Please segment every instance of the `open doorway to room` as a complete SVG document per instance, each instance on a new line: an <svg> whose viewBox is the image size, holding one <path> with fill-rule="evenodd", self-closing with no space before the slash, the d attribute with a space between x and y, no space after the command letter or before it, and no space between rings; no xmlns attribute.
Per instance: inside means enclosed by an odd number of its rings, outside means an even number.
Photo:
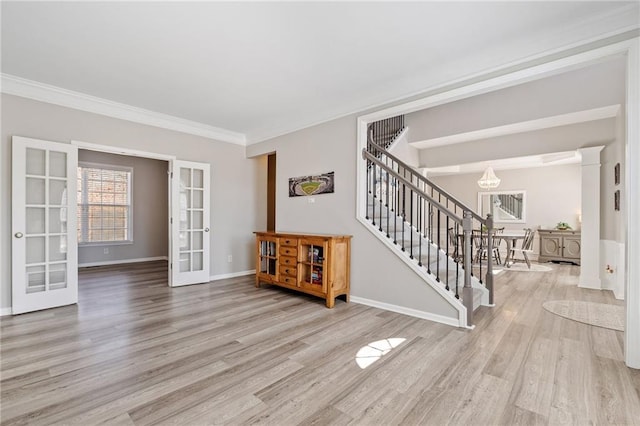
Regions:
<svg viewBox="0 0 640 426"><path fill-rule="evenodd" d="M82 307L94 307L110 295L132 295L140 285L169 285L169 188L168 178L169 162L165 160L81 149L78 152L78 246L79 300ZM121 299L115 303L128 303Z"/></svg>
<svg viewBox="0 0 640 426"><path fill-rule="evenodd" d="M276 153L267 154L267 231L276 231Z"/></svg>
<svg viewBox="0 0 640 426"><path fill-rule="evenodd" d="M169 252L168 223L169 208L167 171L169 166L167 161L79 149L78 184L78 234L79 242L78 257L79 267L162 260L167 261Z"/></svg>

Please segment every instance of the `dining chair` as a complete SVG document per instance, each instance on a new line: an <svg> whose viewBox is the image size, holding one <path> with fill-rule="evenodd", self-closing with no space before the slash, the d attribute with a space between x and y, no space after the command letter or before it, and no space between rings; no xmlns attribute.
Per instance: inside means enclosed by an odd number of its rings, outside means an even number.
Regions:
<svg viewBox="0 0 640 426"><path fill-rule="evenodd" d="M460 236L456 232L455 227L448 228L449 244L452 248L449 254L454 260L454 261L458 262L463 260L462 252L461 240Z"/></svg>
<svg viewBox="0 0 640 426"><path fill-rule="evenodd" d="M528 255L533 253L533 243L536 230L530 228L526 228L522 243L521 248L512 247L510 257L513 263L517 261L522 261L526 263L528 268L531 269L531 263ZM521 253L523 258L524 259L517 259L515 256L516 253Z"/></svg>
<svg viewBox="0 0 640 426"><path fill-rule="evenodd" d="M472 230L473 243L476 249L476 253L474 262L478 263L488 255L487 244L487 231ZM492 254L497 264L501 264L501 258L499 250L499 245L501 241L500 235L504 229L504 227L494 229L492 240Z"/></svg>

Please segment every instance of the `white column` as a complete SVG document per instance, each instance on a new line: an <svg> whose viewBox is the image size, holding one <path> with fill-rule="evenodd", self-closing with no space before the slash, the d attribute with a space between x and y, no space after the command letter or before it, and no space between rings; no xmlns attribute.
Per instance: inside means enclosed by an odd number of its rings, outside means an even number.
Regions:
<svg viewBox="0 0 640 426"><path fill-rule="evenodd" d="M640 97L640 39L636 38L628 53L627 61L626 146L625 188L625 198L622 204L627 206L626 213L627 240L626 275L626 292L625 359L626 365L632 368L640 369L640 261L640 225L638 219L640 215L640 194L638 190L638 182L640 182Z"/></svg>
<svg viewBox="0 0 640 426"><path fill-rule="evenodd" d="M582 148L578 149L582 157L581 179L581 212L582 216L581 229L581 262L580 277L578 286L584 288L601 289L600 270L600 152L605 146L595 146L597 147Z"/></svg>

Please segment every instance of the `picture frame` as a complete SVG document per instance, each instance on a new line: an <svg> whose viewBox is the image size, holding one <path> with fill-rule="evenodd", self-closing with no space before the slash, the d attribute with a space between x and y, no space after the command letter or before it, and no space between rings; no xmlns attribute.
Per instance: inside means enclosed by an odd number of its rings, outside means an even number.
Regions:
<svg viewBox="0 0 640 426"><path fill-rule="evenodd" d="M614 207L615 211L619 211L620 209L620 190L616 190L614 194Z"/></svg>
<svg viewBox="0 0 640 426"><path fill-rule="evenodd" d="M619 185L620 183L620 163L617 163L614 167L614 183L615 185Z"/></svg>
<svg viewBox="0 0 640 426"><path fill-rule="evenodd" d="M317 175L301 176L299 177L289 178L289 197L310 196L334 193L335 189L334 188L335 172L330 172Z"/></svg>

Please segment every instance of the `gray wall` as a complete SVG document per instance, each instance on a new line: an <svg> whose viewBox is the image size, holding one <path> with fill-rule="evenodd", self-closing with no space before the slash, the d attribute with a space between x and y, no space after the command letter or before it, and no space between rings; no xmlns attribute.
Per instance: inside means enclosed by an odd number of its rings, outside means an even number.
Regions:
<svg viewBox="0 0 640 426"><path fill-rule="evenodd" d="M80 265L88 263L168 256L168 185L167 172L169 165L167 161L84 150L79 150L78 156L79 161L111 165L127 166L133 168L132 191L132 218L133 244L125 244L102 246L81 246L78 250L78 261ZM109 253L105 254L103 249L108 249Z"/></svg>
<svg viewBox="0 0 640 426"><path fill-rule="evenodd" d="M247 147L247 156L251 157L277 151L276 218L276 230L306 233L352 234L351 293L354 296L457 318L457 312L405 264L393 254L356 219L356 161L363 161L356 153L356 116L353 115L298 131ZM314 196L315 203L309 203L309 197L288 197L288 178L326 172L335 171L335 193Z"/></svg>
<svg viewBox="0 0 640 426"><path fill-rule="evenodd" d="M245 147L220 142L205 138L139 124L13 96L2 94L1 173L0 199L4 212L1 217L0 229L2 253L0 272L0 308L10 307L11 280L11 218L9 207L11 203L11 136L15 135L61 142L75 140L176 156L178 159L211 163L211 275L217 275L254 269L254 242L252 231L265 229L266 225L266 214L264 205L259 205L261 188L257 185L266 175L266 168L261 161L245 158ZM233 254L233 263L228 263L226 257Z"/></svg>
<svg viewBox="0 0 640 426"><path fill-rule="evenodd" d="M625 60L615 59L600 64L515 86L408 114L405 119L406 125L410 128L409 141L417 141L467 132L487 128L618 104L625 105Z"/></svg>
<svg viewBox="0 0 640 426"><path fill-rule="evenodd" d="M577 215L581 207L581 164L569 164L565 165L507 170L497 170L496 174L501 180L500 186L495 190L526 190L526 223L513 224L501 223L496 223L496 227L503 227L507 230L521 230L526 227L537 227L552 229L558 222L563 221L568 223L575 229L580 229ZM476 184L482 173L474 173L429 177L434 183L476 210L478 205L477 201L478 193L483 191ZM534 243L534 252L538 252L538 239Z"/></svg>

